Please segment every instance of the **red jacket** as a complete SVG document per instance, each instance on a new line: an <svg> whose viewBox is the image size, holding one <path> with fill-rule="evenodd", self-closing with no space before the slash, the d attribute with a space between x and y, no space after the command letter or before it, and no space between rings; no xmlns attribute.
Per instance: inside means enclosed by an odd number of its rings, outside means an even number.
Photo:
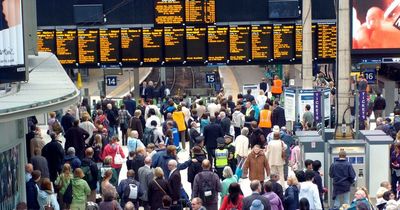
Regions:
<svg viewBox="0 0 400 210"><path fill-rule="evenodd" d="M117 143L111 144L111 143L107 145L106 145L102 154L102 159L104 160L106 156L111 156L113 160L112 164L110 165L114 168L117 169L122 167L122 164L114 164L114 158L117 153L117 149L118 149L120 154L122 157L122 158L126 158L125 157L122 147Z"/></svg>
<svg viewBox="0 0 400 210"><path fill-rule="evenodd" d="M238 202L237 200L237 205L235 205L229 201L229 195L226 195L223 200L223 201L219 210L229 210L233 209L242 210L243 202L242 203L243 199L243 195L239 195Z"/></svg>

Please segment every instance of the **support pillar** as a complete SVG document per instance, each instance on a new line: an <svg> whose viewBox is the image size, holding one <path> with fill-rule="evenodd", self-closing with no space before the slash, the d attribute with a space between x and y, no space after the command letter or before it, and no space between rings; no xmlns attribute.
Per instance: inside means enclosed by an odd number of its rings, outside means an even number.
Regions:
<svg viewBox="0 0 400 210"><path fill-rule="evenodd" d="M345 139L352 138L352 132L350 126L350 99L351 95L350 82L351 62L350 29L350 0L337 0L336 3L338 8L337 15L337 42L338 46L337 55L336 83L337 89L337 102L336 107L337 115L336 134L336 139Z"/></svg>
<svg viewBox="0 0 400 210"><path fill-rule="evenodd" d="M139 68L133 68L133 74L134 90L134 96L137 102L138 100L139 98L140 100L140 86L139 82L140 84L139 77Z"/></svg>
<svg viewBox="0 0 400 210"><path fill-rule="evenodd" d="M312 89L313 87L313 80L312 49L312 25L311 4L311 0L303 0L302 6L303 8L302 16L303 34L302 33L303 41L302 64L302 85L303 89Z"/></svg>

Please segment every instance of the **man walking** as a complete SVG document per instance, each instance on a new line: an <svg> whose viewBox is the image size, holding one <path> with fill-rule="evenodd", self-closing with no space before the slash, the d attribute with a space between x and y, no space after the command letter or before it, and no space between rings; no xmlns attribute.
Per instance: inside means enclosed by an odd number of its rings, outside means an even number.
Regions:
<svg viewBox="0 0 400 210"><path fill-rule="evenodd" d="M266 210L270 210L271 208L270 204L268 199L260 194L262 187L260 181L256 180L252 180L254 181L251 181L250 187L252 191L252 193L251 195L244 198L243 201L243 210L250 210L250 208L254 200L258 200L261 201L261 202L264 207L263 209Z"/></svg>
<svg viewBox="0 0 400 210"><path fill-rule="evenodd" d="M329 175L333 182L333 191L334 209L338 209L343 205L341 204L346 204L350 203L350 187L355 181L356 174L350 162L347 161L346 157L346 153L343 149L339 153L339 157L330 167L329 171ZM339 200L340 198L344 200L341 203Z"/></svg>
<svg viewBox="0 0 400 210"><path fill-rule="evenodd" d="M281 140L280 139L280 133L274 133L274 137L272 141L268 144L267 149L266 156L268 160L269 164L271 168L271 173L278 174L280 178L280 183L283 187L284 185L284 171L283 167L286 161L286 151L287 145Z"/></svg>
<svg viewBox="0 0 400 210"><path fill-rule="evenodd" d="M375 117L375 118L382 117L383 115L383 111L384 111L386 107L386 103L385 99L381 96L381 92L380 94L378 91L377 96L374 101L373 109Z"/></svg>
<svg viewBox="0 0 400 210"><path fill-rule="evenodd" d="M83 159L85 150L85 140L90 136L88 132L80 127L79 126L79 120L75 120L74 123L73 127L68 130L65 135L66 142L64 148L66 148L66 149L71 147L75 148L76 154L79 159Z"/></svg>
<svg viewBox="0 0 400 210"><path fill-rule="evenodd" d="M224 133L222 129L221 125L220 125L216 123L216 119L215 117L211 115L210 118L210 124L206 126L205 126L204 130L203 135L205 139L205 145L207 150L208 156L210 163L213 163L213 158L215 158L215 154L214 152L217 147L217 138L225 136L224 135Z"/></svg>
<svg viewBox="0 0 400 210"><path fill-rule="evenodd" d="M182 185L181 184L181 177L180 172L177 168L177 161L173 159L170 159L168 163L168 168L170 171L168 182L171 193L170 195L172 199L172 206L171 210L177 210L181 209L180 203L179 203Z"/></svg>
<svg viewBox="0 0 400 210"><path fill-rule="evenodd" d="M140 206L143 206L145 210L147 210L149 209L148 198L148 187L151 182L153 179L153 173L151 167L152 160L151 157L147 156L144 161L145 165L139 168L138 173L139 181L143 191L143 195L138 199L140 199L139 202Z"/></svg>
<svg viewBox="0 0 400 210"><path fill-rule="evenodd" d="M250 181L257 180L259 180L262 184L265 179L265 172L267 175L267 177L270 173L270 169L268 161L263 151L262 153L259 145L255 145L252 150L252 151L248 156L243 167L243 174L245 177L248 173Z"/></svg>
<svg viewBox="0 0 400 210"><path fill-rule="evenodd" d="M194 179L193 189L193 193L192 197L199 197L201 198L203 202L203 206L207 209L213 210L214 209L218 209L218 193L222 191L222 187L221 183L217 174L212 171L211 170L211 165L210 161L206 159L207 160L203 160L202 165L203 171L197 174Z"/></svg>

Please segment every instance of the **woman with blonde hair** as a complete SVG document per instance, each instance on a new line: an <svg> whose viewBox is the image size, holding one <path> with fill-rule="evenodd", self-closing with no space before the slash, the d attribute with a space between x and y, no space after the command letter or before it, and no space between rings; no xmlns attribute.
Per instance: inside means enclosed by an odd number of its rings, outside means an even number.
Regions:
<svg viewBox="0 0 400 210"><path fill-rule="evenodd" d="M169 189L167 180L164 179L164 173L162 169L163 168L157 167L154 171L154 179L149 183L148 190L148 197L149 201L148 201L151 207L151 210L156 210L160 208L162 208L162 197L165 195L169 195Z"/></svg>
<svg viewBox="0 0 400 210"><path fill-rule="evenodd" d="M256 102L260 110L262 110L263 109L265 104L267 100L267 96L265 96L265 92L261 89L260 91L259 89L259 94L256 98Z"/></svg>
<svg viewBox="0 0 400 210"><path fill-rule="evenodd" d="M66 163L63 166L62 172L57 178L55 182L55 188L57 192L58 190L57 196L58 194L58 199L60 203L60 207L63 209L67 208L67 207L63 202L63 196L70 182L73 178L73 174L72 173L70 164Z"/></svg>
<svg viewBox="0 0 400 210"><path fill-rule="evenodd" d="M299 184L297 179L296 176L292 175L289 175L287 179L287 183L288 187L285 191L285 196L283 200L284 209L287 210L295 210L299 208Z"/></svg>
<svg viewBox="0 0 400 210"><path fill-rule="evenodd" d="M72 187L72 198L73 196L72 202L70 206L70 209L79 210L85 210L86 208L87 196L89 196L91 192L91 190L88 184L83 178L85 176L84 173L81 168L76 168L74 172L74 177L71 181Z"/></svg>

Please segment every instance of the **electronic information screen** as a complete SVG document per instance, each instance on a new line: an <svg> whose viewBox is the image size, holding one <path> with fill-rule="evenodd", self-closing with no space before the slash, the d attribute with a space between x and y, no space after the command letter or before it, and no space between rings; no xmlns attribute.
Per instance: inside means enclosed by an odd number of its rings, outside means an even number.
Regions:
<svg viewBox="0 0 400 210"><path fill-rule="evenodd" d="M302 58L303 44L302 29L303 29L302 25L296 25L295 28L296 32L295 37L295 47L296 45L295 55L296 59L300 59ZM316 26L314 23L312 26L312 57L315 58L316 58L316 54L317 44L316 39L317 41Z"/></svg>
<svg viewBox="0 0 400 210"><path fill-rule="evenodd" d="M152 28L148 29L143 29L142 34L143 54L143 61L146 63L154 63L161 62L163 58L163 48L162 50L163 42L163 29L155 28Z"/></svg>
<svg viewBox="0 0 400 210"><path fill-rule="evenodd" d="M184 17L185 13L184 8L184 0L156 0L155 5L155 24L160 25L179 25L184 23Z"/></svg>
<svg viewBox="0 0 400 210"><path fill-rule="evenodd" d="M204 10L203 8L204 0L185 0L185 23L188 24L199 24L204 23Z"/></svg>
<svg viewBox="0 0 400 210"><path fill-rule="evenodd" d="M295 51L294 42L294 25L289 25L277 24L273 26L273 31L274 37L273 35L274 51L274 59L281 60L289 60L293 58L294 56L294 49Z"/></svg>
<svg viewBox="0 0 400 210"><path fill-rule="evenodd" d="M100 29L99 31L100 47L100 62L103 63L119 63L120 59L120 29Z"/></svg>
<svg viewBox="0 0 400 210"><path fill-rule="evenodd" d="M38 36L37 43L37 47L39 52L48 52L55 53L56 51L56 42L55 31L53 30L38 30L37 33L37 38Z"/></svg>
<svg viewBox="0 0 400 210"><path fill-rule="evenodd" d="M208 58L209 62L225 62L228 58L228 27L226 26L209 26L208 29Z"/></svg>
<svg viewBox="0 0 400 210"><path fill-rule="evenodd" d="M79 64L83 65L88 64L97 64L99 59L98 58L99 53L98 52L98 29L78 29L78 54L79 54L78 58Z"/></svg>
<svg viewBox="0 0 400 210"><path fill-rule="evenodd" d="M141 35L142 31L140 28L121 28L121 59L123 63L138 63L142 61L142 52L141 54L142 46L142 39Z"/></svg>
<svg viewBox="0 0 400 210"><path fill-rule="evenodd" d="M231 26L229 29L230 54L229 59L231 61L248 61L249 59L250 45L250 26Z"/></svg>
<svg viewBox="0 0 400 210"><path fill-rule="evenodd" d="M205 27L199 27L189 26L187 27L186 28L186 60L189 62L203 62L208 59L207 58L207 50L206 46L207 36L207 28Z"/></svg>
<svg viewBox="0 0 400 210"><path fill-rule="evenodd" d="M59 60L61 64L66 65L75 65L77 62L77 31L74 29L57 29L56 32L56 46L57 48L56 53Z"/></svg>
<svg viewBox="0 0 400 210"><path fill-rule="evenodd" d="M212 24L216 22L216 8L215 10L216 1L214 0L204 0L204 22L208 24Z"/></svg>
<svg viewBox="0 0 400 210"><path fill-rule="evenodd" d="M183 62L185 59L184 51L184 47L185 29L183 28L175 28L168 27L164 28L164 43L165 61L168 62Z"/></svg>
<svg viewBox="0 0 400 210"><path fill-rule="evenodd" d="M318 30L318 58L321 59L335 59L336 57L337 45L337 40L336 35L337 31L336 24L332 23L319 23L317 24Z"/></svg>
<svg viewBox="0 0 400 210"><path fill-rule="evenodd" d="M273 36L272 25L253 25L251 28L251 56L252 60L257 61L264 61L273 58L272 56L273 50L272 38Z"/></svg>

